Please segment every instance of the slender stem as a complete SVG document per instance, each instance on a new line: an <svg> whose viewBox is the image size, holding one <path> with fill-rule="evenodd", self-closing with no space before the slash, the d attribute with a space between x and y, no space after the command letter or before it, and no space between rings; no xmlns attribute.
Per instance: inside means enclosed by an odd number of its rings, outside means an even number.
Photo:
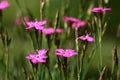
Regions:
<svg viewBox="0 0 120 80"><path fill-rule="evenodd" d="M87 64L82 76L82 79L80 80L85 80L86 75L92 62L95 54L95 47L93 47L93 48L90 55L89 56L88 60L88 64Z"/></svg>
<svg viewBox="0 0 120 80"><path fill-rule="evenodd" d="M99 73L101 73L102 65L102 60L101 47L101 35L100 30L101 30L99 26L97 29L96 42L96 48L98 55L97 54L98 58L98 67Z"/></svg>
<svg viewBox="0 0 120 80"><path fill-rule="evenodd" d="M100 0L100 7L104 6L103 5L103 0Z"/></svg>
<svg viewBox="0 0 120 80"><path fill-rule="evenodd" d="M102 59L101 46L102 34L102 19L100 14L99 23L99 28L98 26L99 32L98 31L99 40L98 38L99 42L98 40L98 45L99 49L98 47L99 52L100 62L100 71L102 68Z"/></svg>
<svg viewBox="0 0 120 80"><path fill-rule="evenodd" d="M6 67L5 76L5 80L8 80L8 53L6 51L5 56L5 66L6 64L5 69Z"/></svg>
<svg viewBox="0 0 120 80"><path fill-rule="evenodd" d="M42 0L40 0L40 20L43 20L43 15L44 3L46 3ZM43 36L42 31L39 31L38 34L38 40L40 41L39 44L39 48L42 48L42 38Z"/></svg>
<svg viewBox="0 0 120 80"><path fill-rule="evenodd" d="M100 74L99 80L103 80L103 76L105 75L106 67L104 67Z"/></svg>
<svg viewBox="0 0 120 80"><path fill-rule="evenodd" d="M52 75L48 66L47 67L50 78L50 80L54 80L52 78Z"/></svg>
<svg viewBox="0 0 120 80"><path fill-rule="evenodd" d="M35 68L33 68L33 74L34 80L37 80L36 76L37 76Z"/></svg>
<svg viewBox="0 0 120 80"><path fill-rule="evenodd" d="M32 64L33 76L33 80L37 80L38 76L37 74L38 70L37 72L38 64L36 64L30 63Z"/></svg>
<svg viewBox="0 0 120 80"><path fill-rule="evenodd" d="M79 46L78 45L78 38L77 40L78 36L78 28L76 26L75 31L75 42L76 52L78 53ZM79 61L79 54L78 54L76 59L77 63L77 76L78 80L80 80L80 70L79 67L80 69L79 64L80 66Z"/></svg>
<svg viewBox="0 0 120 80"><path fill-rule="evenodd" d="M37 35L38 33L38 39L37 37L38 42L38 46L40 50L42 47L42 43L43 35L42 31L38 31Z"/></svg>
<svg viewBox="0 0 120 80"><path fill-rule="evenodd" d="M83 64L85 53L87 48L88 42L86 40L84 46L83 44L83 49L81 54L80 57L80 76L82 76L81 72L82 73L83 73L82 68L83 70Z"/></svg>
<svg viewBox="0 0 120 80"><path fill-rule="evenodd" d="M9 56L8 51L8 45L9 47L8 42L8 35L9 34L5 33L3 43L4 41L4 47L5 51L4 55L5 53L5 80L8 80L8 72L9 64L8 60Z"/></svg>
<svg viewBox="0 0 120 80"><path fill-rule="evenodd" d="M2 25L2 10L0 10L0 29Z"/></svg>
<svg viewBox="0 0 120 80"><path fill-rule="evenodd" d="M64 57L64 63L63 68L65 80L68 80L68 76L67 69L67 59L68 58Z"/></svg>
<svg viewBox="0 0 120 80"><path fill-rule="evenodd" d="M42 20L43 19L43 15L45 4L45 0L40 0L40 19Z"/></svg>

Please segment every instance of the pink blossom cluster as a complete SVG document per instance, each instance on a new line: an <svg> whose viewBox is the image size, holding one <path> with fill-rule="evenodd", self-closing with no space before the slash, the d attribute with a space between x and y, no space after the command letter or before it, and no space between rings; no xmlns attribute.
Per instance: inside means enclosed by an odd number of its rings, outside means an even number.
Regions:
<svg viewBox="0 0 120 80"><path fill-rule="evenodd" d="M25 57L29 60L34 64L41 62L39 63L45 63L46 61L47 55L46 57L47 50L44 49L38 50L37 53L32 53Z"/></svg>
<svg viewBox="0 0 120 80"><path fill-rule="evenodd" d="M41 30L44 34L48 35L52 34L56 32L57 33L62 33L63 31L63 29L59 28L54 29L53 27L44 28L44 24L45 25L47 21L45 20L41 21L34 21L36 22L30 21L26 21L27 26L26 29L27 30L33 28L35 28L37 30Z"/></svg>
<svg viewBox="0 0 120 80"><path fill-rule="evenodd" d="M64 16L64 20L67 22L71 22L72 23L71 27L73 28L77 27L78 28L86 25L87 22L85 21L80 20L76 18Z"/></svg>
<svg viewBox="0 0 120 80"><path fill-rule="evenodd" d="M38 50L36 53L32 53L26 56L26 58L32 62L33 64L42 63L46 63L46 61L47 55L46 57L47 50L45 49L40 49L42 50ZM77 52L73 51L75 50L69 49L65 49L67 50L61 49L57 49L55 54L59 56L62 56L68 58L74 55L77 55Z"/></svg>

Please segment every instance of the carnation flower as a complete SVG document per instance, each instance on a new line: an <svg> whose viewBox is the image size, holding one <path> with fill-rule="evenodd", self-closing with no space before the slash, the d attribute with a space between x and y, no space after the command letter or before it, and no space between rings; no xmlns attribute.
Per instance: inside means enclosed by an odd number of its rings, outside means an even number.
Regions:
<svg viewBox="0 0 120 80"><path fill-rule="evenodd" d="M61 49L57 49L56 51L56 55L61 56L68 58L74 55L77 55L77 52L73 51L75 50L69 49L65 49L67 50Z"/></svg>

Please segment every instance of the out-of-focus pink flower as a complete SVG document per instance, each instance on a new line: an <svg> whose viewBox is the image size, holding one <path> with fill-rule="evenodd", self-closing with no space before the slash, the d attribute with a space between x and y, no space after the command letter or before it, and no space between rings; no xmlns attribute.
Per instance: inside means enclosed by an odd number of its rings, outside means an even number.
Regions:
<svg viewBox="0 0 120 80"><path fill-rule="evenodd" d="M54 33L55 32L54 28L50 27L48 28L44 28L42 31L43 33L49 35Z"/></svg>
<svg viewBox="0 0 120 80"><path fill-rule="evenodd" d="M28 22L28 20L29 20L27 16L24 17L20 19L22 20L20 21L24 22Z"/></svg>
<svg viewBox="0 0 120 80"><path fill-rule="evenodd" d="M0 2L0 10L2 10L10 6L11 5L7 2L9 1L3 0Z"/></svg>
<svg viewBox="0 0 120 80"><path fill-rule="evenodd" d="M93 42L94 42L94 38L92 37L88 34L84 35L77 38L80 39L84 41Z"/></svg>
<svg viewBox="0 0 120 80"><path fill-rule="evenodd" d="M57 33L62 33L63 31L63 29L58 28L54 31Z"/></svg>
<svg viewBox="0 0 120 80"><path fill-rule="evenodd" d="M76 18L65 16L63 18L67 23L68 21L75 22L79 22L80 20Z"/></svg>
<svg viewBox="0 0 120 80"><path fill-rule="evenodd" d="M20 26L21 24L21 20L20 19L16 19L15 22L15 26Z"/></svg>
<svg viewBox="0 0 120 80"><path fill-rule="evenodd" d="M78 21L80 22L76 22L72 23L72 27L71 25L72 28L78 27L78 28L87 24L86 23L85 21Z"/></svg>
<svg viewBox="0 0 120 80"><path fill-rule="evenodd" d="M61 49L57 49L56 51L56 55L61 56L68 58L74 55L77 55L77 52L73 51L75 50L69 49L65 49L67 50Z"/></svg>
<svg viewBox="0 0 120 80"><path fill-rule="evenodd" d="M28 17L27 16L19 19L16 19L14 24L16 25L14 26L19 26L23 23L21 22L28 22Z"/></svg>
<svg viewBox="0 0 120 80"><path fill-rule="evenodd" d="M112 10L112 8L105 8L99 7L97 8L93 8L91 11L91 12L98 13L108 12Z"/></svg>
<svg viewBox="0 0 120 80"><path fill-rule="evenodd" d="M63 17L64 21L69 22L73 23L72 24L71 28L72 27L73 28L77 27L78 28L86 25L86 21L78 20L80 19L69 17L65 16Z"/></svg>
<svg viewBox="0 0 120 80"><path fill-rule="evenodd" d="M37 30L42 30L43 29L45 24L46 24L46 20L42 20L44 21L36 21L34 22L30 21L29 23L29 21L25 23L29 26L26 27L26 29L34 28L33 27Z"/></svg>
<svg viewBox="0 0 120 80"><path fill-rule="evenodd" d="M41 62L39 63L45 63L46 61L47 55L46 57L47 50L43 49L40 50L39 49L37 53L32 53L25 57L32 62L34 64Z"/></svg>

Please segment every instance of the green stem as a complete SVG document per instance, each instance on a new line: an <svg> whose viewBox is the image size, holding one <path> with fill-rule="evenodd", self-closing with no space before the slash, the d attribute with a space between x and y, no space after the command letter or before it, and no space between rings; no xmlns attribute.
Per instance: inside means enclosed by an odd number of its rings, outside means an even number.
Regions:
<svg viewBox="0 0 120 80"><path fill-rule="evenodd" d="M80 80L85 80L86 75L89 69L94 57L95 53L95 48L93 48L90 55L89 56L88 60L88 64L87 64L85 69L83 73L82 79Z"/></svg>
<svg viewBox="0 0 120 80"><path fill-rule="evenodd" d="M96 48L98 55L97 54L98 58L98 68L100 74L102 67L102 60L101 47L101 37L100 28L98 26L97 30L96 41Z"/></svg>
<svg viewBox="0 0 120 80"><path fill-rule="evenodd" d="M5 80L8 80L8 53L5 53L5 63L6 67L5 76Z"/></svg>
<svg viewBox="0 0 120 80"><path fill-rule="evenodd" d="M0 29L2 25L2 10L0 10Z"/></svg>
<svg viewBox="0 0 120 80"><path fill-rule="evenodd" d="M40 0L40 19L42 20L44 16L43 15L45 5L46 1L44 0Z"/></svg>
<svg viewBox="0 0 120 80"><path fill-rule="evenodd" d="M64 70L63 68L65 80L68 80L68 76L67 69L67 59L68 58L64 57L64 65L63 66Z"/></svg>
<svg viewBox="0 0 120 80"><path fill-rule="evenodd" d="M38 38L37 36L38 46L40 50L42 47L42 43L43 35L42 31L38 31Z"/></svg>
<svg viewBox="0 0 120 80"><path fill-rule="evenodd" d="M85 53L87 48L88 42L86 40L84 46L83 44L83 49L81 54L80 57L80 73L83 73L82 68L83 70L83 64ZM82 74L79 75L82 76Z"/></svg>
<svg viewBox="0 0 120 80"><path fill-rule="evenodd" d="M75 42L76 52L78 53L79 46L78 45L78 38L77 40L78 36L78 28L76 26L75 31ZM80 66L79 61L79 54L78 54L76 59L77 63L77 79L80 80L80 70L79 67L80 69L79 64Z"/></svg>
<svg viewBox="0 0 120 80"><path fill-rule="evenodd" d="M49 67L47 67L50 78L50 80L54 80L52 78L52 75L50 71Z"/></svg>
<svg viewBox="0 0 120 80"><path fill-rule="evenodd" d="M102 69L102 59L101 46L102 34L102 19L100 14L99 22L99 26L98 27L99 31L98 34L99 38L98 41L99 39L98 43L98 47L100 60L100 72Z"/></svg>
<svg viewBox="0 0 120 80"><path fill-rule="evenodd" d="M32 63L33 75L33 79L36 80L37 80L38 77L37 72L38 72L37 69L38 64L34 64Z"/></svg>

